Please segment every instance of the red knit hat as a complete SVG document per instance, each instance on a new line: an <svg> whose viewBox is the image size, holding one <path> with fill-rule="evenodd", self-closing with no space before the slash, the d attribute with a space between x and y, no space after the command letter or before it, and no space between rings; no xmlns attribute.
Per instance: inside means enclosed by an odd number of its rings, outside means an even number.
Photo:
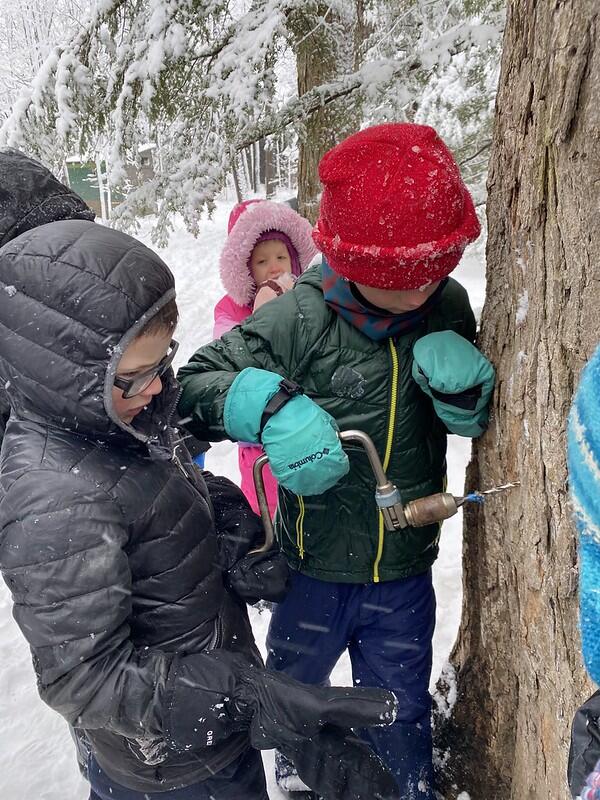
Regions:
<svg viewBox="0 0 600 800"><path fill-rule="evenodd" d="M320 206L320 216L313 232L313 239L334 271L357 283L378 288L402 290L419 288L446 276L457 266L466 245L478 237L480 228L472 200L450 151L431 127L406 123L374 126L352 135L324 155L319 166L319 175L324 188Z"/></svg>

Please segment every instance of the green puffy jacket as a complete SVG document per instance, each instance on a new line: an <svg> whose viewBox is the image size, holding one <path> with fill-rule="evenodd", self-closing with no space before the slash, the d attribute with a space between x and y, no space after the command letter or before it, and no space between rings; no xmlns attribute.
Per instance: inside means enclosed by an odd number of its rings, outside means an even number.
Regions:
<svg viewBox="0 0 600 800"><path fill-rule="evenodd" d="M362 429L373 439L389 478L400 490L403 502L443 490L445 481L446 430L434 412L432 403L411 377L413 344L422 336L436 331L452 330L473 342L477 327L464 287L450 278L437 305L415 331L380 342L372 341L326 305L321 288L321 272L318 266L306 271L291 291L261 307L252 317L219 339L199 349L177 376L184 387L179 409L184 416L193 416L189 427L196 436L213 440L227 438L223 425L223 412L227 390L241 369L252 367L273 371L302 385L306 393L335 418L341 430ZM325 494L303 498L280 488L276 532L292 568L324 580L357 583L384 581L420 574L429 568L438 554L439 525L387 533L374 499L375 482L365 452L358 446L347 447L351 466L348 475Z"/></svg>

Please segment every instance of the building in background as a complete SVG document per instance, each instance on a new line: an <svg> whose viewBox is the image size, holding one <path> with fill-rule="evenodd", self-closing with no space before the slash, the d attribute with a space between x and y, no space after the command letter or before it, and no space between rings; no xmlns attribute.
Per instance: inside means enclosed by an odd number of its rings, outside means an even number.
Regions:
<svg viewBox="0 0 600 800"><path fill-rule="evenodd" d="M80 155L69 156L66 160L66 168L68 183L71 188L80 195L102 220L107 220L111 218L113 209L124 200L127 189L138 186L154 177L154 152L157 146L150 141L139 146L138 151L139 163L129 165L127 169L128 179L128 186L118 188L110 185L105 160L98 156L94 159ZM157 208L149 208L147 213L155 213Z"/></svg>

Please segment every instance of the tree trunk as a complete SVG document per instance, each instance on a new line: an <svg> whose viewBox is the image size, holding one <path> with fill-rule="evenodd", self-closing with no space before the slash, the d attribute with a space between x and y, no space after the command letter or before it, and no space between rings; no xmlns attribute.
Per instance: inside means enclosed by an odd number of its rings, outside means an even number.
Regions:
<svg viewBox="0 0 600 800"><path fill-rule="evenodd" d="M245 185L243 194L247 194L253 192L252 177L252 166L251 153L252 147L247 147L241 153L242 157L243 175Z"/></svg>
<svg viewBox="0 0 600 800"><path fill-rule="evenodd" d="M257 194L259 191L261 180L261 169L260 165L261 157L261 151L258 140L252 145L253 161L252 159L253 169L253 191Z"/></svg>
<svg viewBox="0 0 600 800"><path fill-rule="evenodd" d="M308 0L303 5L292 12L288 18L288 28L293 36L296 55L298 80L298 96L302 95L314 87L330 81L352 68L354 47L353 34L336 15L328 3L317 0ZM346 99L344 105L338 103L322 108L308 117L300 134L298 164L298 212L314 223L318 214L320 187L318 175L318 163L325 152L358 128L360 119L355 101Z"/></svg>
<svg viewBox="0 0 600 800"><path fill-rule="evenodd" d="M599 339L600 237L600 38L600 9L597 0L509 0L488 189L488 283L479 344L498 369L491 428L476 446L467 477L468 488L487 487L513 480L521 481L520 488L489 500L485 506L465 513L463 620L450 665L456 672L457 701L448 714L436 714L438 745L448 758L442 778L448 799L464 789L476 800L491 796L495 800L561 800L570 796L565 781L570 724L575 708L591 689L582 667L578 629L576 540L568 502L564 428L578 373Z"/></svg>
<svg viewBox="0 0 600 800"><path fill-rule="evenodd" d="M232 175L236 196L236 202L241 204L243 198L240 186L237 163L237 154L233 155L231 167Z"/></svg>
<svg viewBox="0 0 600 800"><path fill-rule="evenodd" d="M264 139L264 146L263 150L264 158L264 173L265 195L266 199L273 199L278 187L276 160L276 137L274 138Z"/></svg>

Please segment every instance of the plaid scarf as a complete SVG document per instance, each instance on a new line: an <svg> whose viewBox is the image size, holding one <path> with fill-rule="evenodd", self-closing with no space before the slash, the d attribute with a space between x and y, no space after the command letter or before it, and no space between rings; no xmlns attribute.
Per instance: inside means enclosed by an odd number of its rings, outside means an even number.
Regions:
<svg viewBox="0 0 600 800"><path fill-rule="evenodd" d="M322 265L322 285L325 301L334 311L372 340L378 341L399 336L415 329L439 301L448 279L442 280L437 288L421 306L415 310L399 314L392 313L373 305L363 298L354 285L334 272L323 258Z"/></svg>

